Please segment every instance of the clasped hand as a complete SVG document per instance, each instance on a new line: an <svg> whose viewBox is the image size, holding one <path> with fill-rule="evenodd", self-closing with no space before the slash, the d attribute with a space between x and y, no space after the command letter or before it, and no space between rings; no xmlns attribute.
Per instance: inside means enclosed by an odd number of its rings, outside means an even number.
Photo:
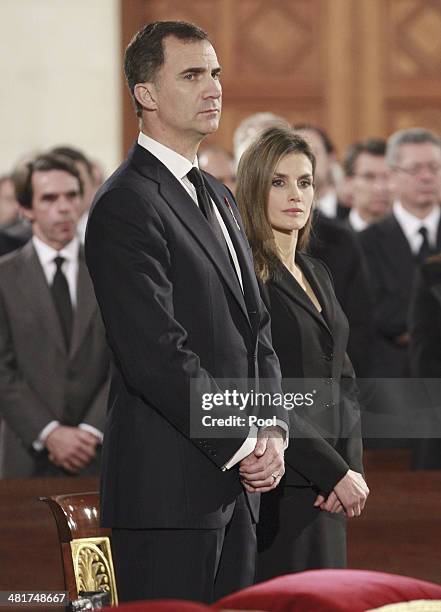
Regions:
<svg viewBox="0 0 441 612"><path fill-rule="evenodd" d="M239 471L244 488L251 493L257 492L262 493L267 492L275 488L279 483L285 471L284 462L284 431L279 427L268 427L259 431L258 437L254 451L240 462L239 467Z"/></svg>
<svg viewBox="0 0 441 612"><path fill-rule="evenodd" d="M326 499L323 494L319 494L314 502L314 506L331 513L339 513L344 512L348 518L356 517L360 516L364 508L369 493L369 489L362 475L352 470L348 470L346 474L335 486Z"/></svg>

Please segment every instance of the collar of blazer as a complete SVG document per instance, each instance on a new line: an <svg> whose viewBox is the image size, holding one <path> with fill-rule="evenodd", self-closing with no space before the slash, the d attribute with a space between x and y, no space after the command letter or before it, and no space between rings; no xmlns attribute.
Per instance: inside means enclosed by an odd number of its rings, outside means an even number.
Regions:
<svg viewBox="0 0 441 612"><path fill-rule="evenodd" d="M17 288L23 294L27 304L33 311L45 328L47 333L51 335L58 348L65 354L66 350L59 320L48 284L36 252L30 240L21 250L17 257ZM91 318L95 312L96 306L92 284L86 268L83 249L81 248L79 256L77 295L77 304L75 309L71 343L69 353L72 357L83 341Z"/></svg>
<svg viewBox="0 0 441 612"><path fill-rule="evenodd" d="M252 313L259 313L258 304L258 290L253 267L242 233L238 228L231 212L225 210L227 206L222 200L222 195L217 192L219 188L213 179L208 175L204 173L204 177L207 181L207 187L217 206L226 226L233 243L240 265L244 287L243 293L231 263L212 232L211 228L191 197L185 189L160 160L136 143L129 154L128 158L137 168L142 175L158 183L160 194L182 223L204 250L212 261L241 308L253 330L258 327L258 317Z"/></svg>
<svg viewBox="0 0 441 612"><path fill-rule="evenodd" d="M319 273L318 267L312 259L297 251L296 259L302 271L315 293L322 308L322 312L320 314L305 292L284 265L280 263L280 277L271 282L277 287L298 304L309 312L317 322L325 328L332 337L333 323L335 314L332 302L329 296L332 290L331 283L327 275Z"/></svg>

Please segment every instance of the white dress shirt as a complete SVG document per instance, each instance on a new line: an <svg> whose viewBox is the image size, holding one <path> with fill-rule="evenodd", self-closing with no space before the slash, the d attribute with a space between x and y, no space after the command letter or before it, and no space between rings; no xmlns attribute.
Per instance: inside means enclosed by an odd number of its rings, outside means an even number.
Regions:
<svg viewBox="0 0 441 612"><path fill-rule="evenodd" d="M65 259L61 267L62 271L66 278L68 284L72 307L75 308L77 301L78 253L79 255L80 242L78 237L74 237L74 239L59 251L56 250L45 243L34 234L32 241L49 286L52 285L56 270L55 258L59 256Z"/></svg>
<svg viewBox="0 0 441 612"><path fill-rule="evenodd" d="M79 237L74 237L73 240L59 251L55 250L40 239L35 234L32 238L33 244L49 286L52 285L56 270L56 266L54 259L58 256L62 257L66 260L62 263L61 269L67 279L72 306L75 309L77 302L78 256L79 256L80 242ZM49 434L61 424L58 421L54 420L47 424L39 434L38 438L32 443L35 450L39 451L43 450L45 441ZM81 423L79 427L91 433L97 437L101 444L103 437L103 433L94 427L86 423Z"/></svg>
<svg viewBox="0 0 441 612"><path fill-rule="evenodd" d="M357 232L361 232L369 226L369 223L362 218L359 213L355 208L351 208L348 217L348 221L352 229Z"/></svg>
<svg viewBox="0 0 441 612"><path fill-rule="evenodd" d="M423 241L423 237L419 231L424 226L427 230L427 236L429 244L434 249L437 243L437 235L441 212L439 206L435 206L429 214L425 218L421 219L415 216L405 209L399 201L395 201L393 205L393 213L408 241L412 253L416 255L420 249Z"/></svg>
<svg viewBox="0 0 441 612"><path fill-rule="evenodd" d="M194 186L187 177L188 172L192 169L193 166L198 167L198 161L196 157L193 163L173 150L169 148L141 132L138 138L138 144L147 150L166 166L169 170L183 186L197 205L197 194ZM222 469L229 469L253 452L257 441L258 428L252 424L247 438L229 461L224 465ZM242 276L238 259L228 231L219 212L215 202L211 200L230 253L240 285L243 290ZM286 424L282 422L277 423L287 432L287 428ZM286 436L285 447L288 445L288 436Z"/></svg>

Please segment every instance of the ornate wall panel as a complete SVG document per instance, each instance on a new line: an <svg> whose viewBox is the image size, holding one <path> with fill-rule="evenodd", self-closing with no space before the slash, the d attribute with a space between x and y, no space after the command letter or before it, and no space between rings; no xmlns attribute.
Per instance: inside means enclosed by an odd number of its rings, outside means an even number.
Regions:
<svg viewBox="0 0 441 612"><path fill-rule="evenodd" d="M195 22L207 31L214 43L223 71L224 110L220 130L210 139L230 149L234 130L243 117L255 112L268 110L282 115L291 121L317 122L325 127L341 152L356 139L372 136L386 136L395 129L418 124L441 130L441 0L185 0L121 0L122 14L122 44L124 48L133 33L144 23L157 19L182 19ZM125 93L124 118L124 150L128 148L137 130L136 122L127 92Z"/></svg>

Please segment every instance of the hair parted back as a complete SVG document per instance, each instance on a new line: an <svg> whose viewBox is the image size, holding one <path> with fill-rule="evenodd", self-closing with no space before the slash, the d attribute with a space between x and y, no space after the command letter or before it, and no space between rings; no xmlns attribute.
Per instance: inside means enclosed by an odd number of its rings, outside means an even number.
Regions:
<svg viewBox="0 0 441 612"><path fill-rule="evenodd" d="M72 147L68 145L60 145L50 150L49 152L54 154L69 158L72 162L77 163L81 163L86 169L89 177L93 179L93 166L91 162L82 151L76 148Z"/></svg>
<svg viewBox="0 0 441 612"><path fill-rule="evenodd" d="M387 141L386 156L386 161L391 168L397 164L399 156L399 150L402 145L409 144L421 144L430 143L441 149L441 138L436 133L424 128L414 127L416 128L403 129L392 134Z"/></svg>
<svg viewBox="0 0 441 612"><path fill-rule="evenodd" d="M268 204L269 194L274 173L279 162L285 156L293 153L306 156L311 162L313 177L315 170L315 157L308 143L289 128L279 127L273 127L264 131L246 150L242 156L239 163L237 177L236 197L250 244L254 257L254 263L257 276L264 282L275 276L281 260L275 241L271 225L268 216ZM312 222L312 213L307 222L299 232L297 246L298 250L306 250L308 245Z"/></svg>
<svg viewBox="0 0 441 612"><path fill-rule="evenodd" d="M137 116L141 116L142 108L136 99L134 92L135 84L154 81L160 68L164 63L164 47L163 42L166 37L173 36L182 41L192 42L205 40L209 40L207 33L196 25L182 21L156 21L146 25L134 35L126 49L124 59L124 71L127 83L135 108Z"/></svg>
<svg viewBox="0 0 441 612"><path fill-rule="evenodd" d="M83 186L80 175L74 163L68 158L64 156L51 153L37 155L33 160L17 166L12 175L17 199L21 206L25 208L31 209L33 200L32 177L35 172L45 172L55 170L63 171L73 176L78 182L79 193L83 196Z"/></svg>
<svg viewBox="0 0 441 612"><path fill-rule="evenodd" d="M362 153L366 153L372 156L380 157L384 157L386 153L386 141L383 139L375 138L371 138L361 141L359 141L351 145L347 151L344 158L343 165L344 171L346 176L353 176L355 173L355 165L358 158Z"/></svg>

